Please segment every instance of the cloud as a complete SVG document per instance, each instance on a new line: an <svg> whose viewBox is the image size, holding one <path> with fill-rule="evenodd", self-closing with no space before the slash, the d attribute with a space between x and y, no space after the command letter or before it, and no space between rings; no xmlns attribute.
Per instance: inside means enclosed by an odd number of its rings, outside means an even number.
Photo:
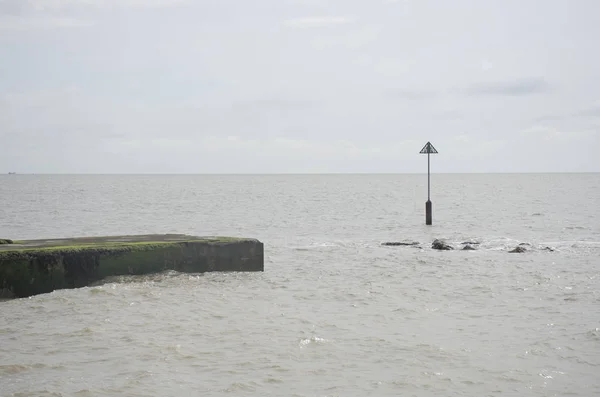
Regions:
<svg viewBox="0 0 600 397"><path fill-rule="evenodd" d="M475 84L467 88L467 92L469 95L482 96L522 96L533 95L548 92L551 88L550 84L543 79L537 78L527 78L510 81L481 83Z"/></svg>
<svg viewBox="0 0 600 397"><path fill-rule="evenodd" d="M29 4L28 2L21 0L0 0L0 15L20 15L28 8Z"/></svg>
<svg viewBox="0 0 600 397"><path fill-rule="evenodd" d="M176 6L190 3L188 0L0 0L0 30L10 30L21 31L62 28L78 28L94 26L94 22L88 18L82 16L92 17L93 14L85 13L85 11L114 8L141 7L151 8ZM76 12L77 17L73 17Z"/></svg>
<svg viewBox="0 0 600 397"><path fill-rule="evenodd" d="M289 19L283 22L285 25L290 27L297 28L306 28L325 27L335 25L347 24L355 21L354 19L349 17L343 16L331 16L329 17L308 17Z"/></svg>
<svg viewBox="0 0 600 397"><path fill-rule="evenodd" d="M29 0L29 4L38 11L45 10L45 11L69 8L102 8L133 7L150 7L148 8L165 7L178 6L184 4L189 4L190 0Z"/></svg>
<svg viewBox="0 0 600 397"><path fill-rule="evenodd" d="M522 130L522 134L531 137L535 139L554 140L568 141L575 140L583 140L591 138L597 135L596 131L592 129L572 130L565 130L552 126L536 124Z"/></svg>
<svg viewBox="0 0 600 397"><path fill-rule="evenodd" d="M70 87L66 89L16 93L0 95L0 121L5 132L9 132L12 140L22 143L30 142L48 146L61 145L69 141L69 145L102 141L106 138L114 139L125 134L132 135L131 131L135 131L123 116L123 112L139 118L141 113L136 111L123 102L116 102L112 104L106 104L93 95L80 91L77 87ZM44 141L48 135L48 142Z"/></svg>
<svg viewBox="0 0 600 397"><path fill-rule="evenodd" d="M274 96L270 97L267 97L252 99L238 101L233 104L233 109L239 110L256 109L270 109L283 110L287 109L296 110L309 110L321 107L322 103L316 100L289 97L285 96Z"/></svg>
<svg viewBox="0 0 600 397"><path fill-rule="evenodd" d="M549 114L542 115L533 119L534 122L539 123L573 122L577 121L586 123L600 121L600 100L587 105L581 106L573 106L569 109L565 107L559 111Z"/></svg>
<svg viewBox="0 0 600 397"><path fill-rule="evenodd" d="M494 67L494 63L492 61L485 59L484 59L480 61L479 65L481 69L482 70L486 71L490 70Z"/></svg>
<svg viewBox="0 0 600 397"><path fill-rule="evenodd" d="M50 0L43 1L37 0L0 0L0 30L26 31L33 30L42 30L58 28L79 28L92 26L94 22L81 18L76 18L70 15L64 15L60 13L47 12L54 6L63 5L67 3L66 1Z"/></svg>
<svg viewBox="0 0 600 397"><path fill-rule="evenodd" d="M324 172L333 170L423 172L417 152L428 139L441 151L435 163L448 172L480 170L469 151L481 142L504 141L507 152L477 153L490 170L567 169L598 170L598 157L581 162L577 146L589 153L600 144L600 135L582 136L600 130L599 56L595 56L592 37L600 29L587 6L569 7L549 2L541 18L534 8L515 5L441 4L433 15L427 2L413 1L392 3L332 0L77 0L0 0L0 169L22 167L35 171L79 171L79 161L87 162L87 170L131 172L148 169L186 170L239 172L249 169L265 172L311 169ZM533 124L551 129L528 135L521 132ZM515 22L508 33L499 15L507 14ZM547 150L526 155L539 140ZM394 145L393 141L417 140L413 145ZM555 152L568 154L563 162L556 162ZM514 160L506 162L506 153L518 153ZM29 164L28 158L38 157L39 165ZM39 148L32 156L28 150L32 144ZM104 161L106 150L114 154Z"/></svg>
<svg viewBox="0 0 600 397"><path fill-rule="evenodd" d="M422 100L433 99L439 96L439 93L433 90L419 89L392 89L384 92L384 98L392 100L402 100L415 101Z"/></svg>
<svg viewBox="0 0 600 397"><path fill-rule="evenodd" d="M600 101L598 101L582 111L581 114L583 116L593 118L600 118Z"/></svg>
<svg viewBox="0 0 600 397"><path fill-rule="evenodd" d="M462 133L461 134L455 135L452 139L457 142L462 143L467 143L471 141L472 140L470 136L466 134Z"/></svg>
<svg viewBox="0 0 600 397"><path fill-rule="evenodd" d="M308 159L313 158L333 156L375 156L379 155L396 156L399 150L419 144L412 140L399 141L379 142L373 144L358 144L354 142L342 139L330 139L324 138L317 140L311 140L281 135L267 138L246 138L235 136L212 136L197 137L194 146L198 150L218 153L236 151L257 153L271 157L282 156L303 157Z"/></svg>
<svg viewBox="0 0 600 397"><path fill-rule="evenodd" d="M0 30L9 30L20 31L37 30L61 28L81 28L93 26L93 22L88 20L64 17L41 16L25 16L3 15L0 18Z"/></svg>

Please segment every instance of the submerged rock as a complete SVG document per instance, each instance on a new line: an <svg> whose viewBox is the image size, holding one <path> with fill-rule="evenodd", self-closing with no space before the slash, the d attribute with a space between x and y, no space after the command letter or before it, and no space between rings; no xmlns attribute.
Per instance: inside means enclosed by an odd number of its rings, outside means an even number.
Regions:
<svg viewBox="0 0 600 397"><path fill-rule="evenodd" d="M554 252L555 250L555 248L547 246L546 247L542 249L545 251Z"/></svg>
<svg viewBox="0 0 600 397"><path fill-rule="evenodd" d="M420 244L419 242L385 242L381 244L384 246L416 246Z"/></svg>
<svg viewBox="0 0 600 397"><path fill-rule="evenodd" d="M476 250L476 248L472 247L472 246L468 244L466 245L461 249L464 250Z"/></svg>
<svg viewBox="0 0 600 397"><path fill-rule="evenodd" d="M523 253L527 251L527 249L522 245L520 245L518 246L512 250L509 251L509 253Z"/></svg>
<svg viewBox="0 0 600 397"><path fill-rule="evenodd" d="M441 240L437 239L435 239L432 244L432 248L438 250L453 250L454 248L448 244Z"/></svg>
<svg viewBox="0 0 600 397"><path fill-rule="evenodd" d="M467 241L460 243L463 245L479 245L480 243L481 242L471 241Z"/></svg>

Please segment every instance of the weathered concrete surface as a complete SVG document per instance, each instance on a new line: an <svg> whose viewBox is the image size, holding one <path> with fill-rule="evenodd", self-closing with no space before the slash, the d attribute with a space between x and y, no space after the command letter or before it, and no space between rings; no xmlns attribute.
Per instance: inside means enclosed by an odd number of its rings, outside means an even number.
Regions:
<svg viewBox="0 0 600 397"><path fill-rule="evenodd" d="M186 272L235 271L264 271L264 248L263 243L255 239L223 237L202 237L174 234L164 235L114 236L83 238L15 241L11 244L0 245L0 295L21 297L50 292L57 289L82 287L109 276L146 274L169 270Z"/></svg>

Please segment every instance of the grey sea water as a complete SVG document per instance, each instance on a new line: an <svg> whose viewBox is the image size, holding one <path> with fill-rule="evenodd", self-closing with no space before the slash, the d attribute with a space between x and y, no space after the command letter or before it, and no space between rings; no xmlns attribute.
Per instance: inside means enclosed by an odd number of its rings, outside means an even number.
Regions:
<svg viewBox="0 0 600 397"><path fill-rule="evenodd" d="M433 226L425 226L426 175L248 175L102 176L0 175L0 237L17 239L168 232L256 237L265 243L265 273L179 274L174 272L142 277L118 277L94 286L0 302L0 396L454 396L600 396L600 174L443 174L432 176ZM465 240L480 242L476 251L436 251L429 249L434 238L443 238L459 249ZM420 241L420 247L384 247L382 241ZM531 244L526 254L507 253L520 242Z"/></svg>

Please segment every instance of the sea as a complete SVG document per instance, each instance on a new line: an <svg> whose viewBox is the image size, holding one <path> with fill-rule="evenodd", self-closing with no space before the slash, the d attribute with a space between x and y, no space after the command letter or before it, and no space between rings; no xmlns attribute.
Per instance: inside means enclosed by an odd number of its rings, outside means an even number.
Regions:
<svg viewBox="0 0 600 397"><path fill-rule="evenodd" d="M600 173L577 174L432 174L433 225L425 225L427 174L235 175L0 175L0 238L25 239L157 233L253 237L265 243L265 272L184 274L171 271L155 275L114 277L87 287L0 302L0 396L373 396L600 396ZM446 242L456 249L441 252L430 248L436 238ZM385 246L384 242L417 242L409 246ZM522 243L525 253L509 253ZM468 241L475 250L461 250Z"/></svg>

